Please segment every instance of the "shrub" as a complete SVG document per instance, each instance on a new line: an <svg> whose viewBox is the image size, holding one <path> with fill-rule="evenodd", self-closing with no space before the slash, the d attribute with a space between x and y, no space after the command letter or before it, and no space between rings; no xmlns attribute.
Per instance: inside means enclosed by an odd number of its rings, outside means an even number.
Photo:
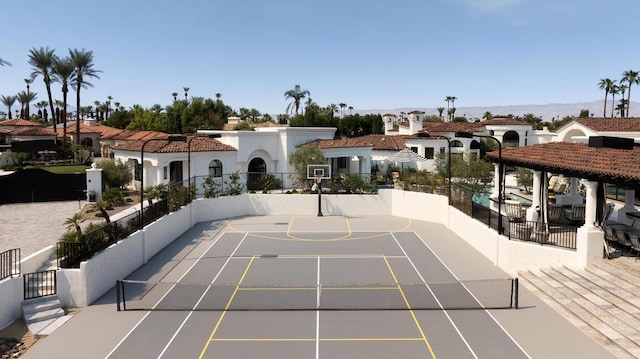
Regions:
<svg viewBox="0 0 640 359"><path fill-rule="evenodd" d="M132 173L130 168L128 165L121 162L117 162L117 163L113 160L105 160L97 163L97 167L102 169L102 178L104 183L107 188L112 188L123 189L127 184L131 182L132 178Z"/></svg>

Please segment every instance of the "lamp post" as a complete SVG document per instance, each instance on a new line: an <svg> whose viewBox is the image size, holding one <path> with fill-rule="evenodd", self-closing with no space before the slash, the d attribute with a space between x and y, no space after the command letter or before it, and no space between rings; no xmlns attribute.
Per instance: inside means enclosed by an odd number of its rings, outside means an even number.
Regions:
<svg viewBox="0 0 640 359"><path fill-rule="evenodd" d="M451 170L452 172L451 149L451 140L447 137L443 136L443 138L447 140L448 144L448 191L449 205L453 204L452 203L452 192L451 187L452 175Z"/></svg>
<svg viewBox="0 0 640 359"><path fill-rule="evenodd" d="M173 135L166 138L153 138L145 140L142 145L141 149L140 158L141 158L140 165L140 226L140 230L142 230L144 226L143 218L144 204L144 149L146 145L150 142L155 141L169 141L167 142L184 141L186 138L183 136L179 136Z"/></svg>
<svg viewBox="0 0 640 359"><path fill-rule="evenodd" d="M504 190L503 181L502 149L501 143L498 139L493 136L485 135L479 135L468 132L456 132L455 136L463 138L471 138L475 137L484 138L488 138L493 140L497 143L499 152L498 167L498 234L502 235L504 232L502 216L501 208L502 208L501 204L504 199L503 190Z"/></svg>
<svg viewBox="0 0 640 359"><path fill-rule="evenodd" d="M188 181L189 201L193 200L192 199L191 194L191 143L194 139L199 138L220 138L222 134L209 134L205 136L200 136L196 135L192 137L187 140L188 164Z"/></svg>

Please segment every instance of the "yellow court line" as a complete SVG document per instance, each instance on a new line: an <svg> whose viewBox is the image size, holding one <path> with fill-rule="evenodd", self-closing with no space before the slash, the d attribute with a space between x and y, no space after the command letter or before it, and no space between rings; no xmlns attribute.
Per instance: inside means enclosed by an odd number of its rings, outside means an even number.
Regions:
<svg viewBox="0 0 640 359"><path fill-rule="evenodd" d="M314 338L216 338L211 341L218 342L314 342L317 340ZM369 341L423 341L423 338L418 337L414 338L390 338L383 337L379 338L322 338L318 340L328 342L346 342Z"/></svg>
<svg viewBox="0 0 640 359"><path fill-rule="evenodd" d="M255 256L253 256L248 263L235 289L225 307L225 310L221 314L219 318L201 352L198 359L202 359L210 344L214 337L232 302L237 292L239 287L243 281L245 277L255 258Z"/></svg>
<svg viewBox="0 0 640 359"><path fill-rule="evenodd" d="M291 230L296 216L292 216L289 222L286 233L287 238L276 237L267 235L258 235L248 231L249 235L258 238L286 241L318 242L320 241L325 242L352 240L360 240L384 237L390 232L400 232L405 230L412 225L412 219L408 218L407 223L404 227L394 230L382 232L375 235L366 236L362 237L352 238L354 232L352 230L349 219L348 217L344 217L346 222L347 230L347 234L343 236L323 239L313 239L303 238L291 235ZM228 221L227 227L236 232L246 232L233 227L230 220Z"/></svg>
<svg viewBox="0 0 640 359"><path fill-rule="evenodd" d="M385 257L384 259L393 279L396 284L399 291L413 319L415 324L417 327L433 359L437 359L436 358L435 354L420 324L403 291L395 275L387 258Z"/></svg>

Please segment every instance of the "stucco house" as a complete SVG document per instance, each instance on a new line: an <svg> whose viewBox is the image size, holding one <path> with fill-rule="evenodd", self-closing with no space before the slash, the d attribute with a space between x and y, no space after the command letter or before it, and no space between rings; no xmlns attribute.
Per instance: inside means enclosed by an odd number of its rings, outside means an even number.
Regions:
<svg viewBox="0 0 640 359"><path fill-rule="evenodd" d="M142 177L137 172L133 183L138 189L142 178L145 188L154 185L185 180L191 177L219 176L237 171L244 175L248 173L257 174L261 173L284 174L295 173L294 167L289 164L289 156L296 150L297 146L319 139L333 139L336 128L320 128L302 127L298 128L282 127L261 127L251 131L228 131L206 130L197 132L202 137L188 136L180 141L169 142L168 135L166 141L161 139L130 141L114 145L111 149L115 160L131 164L133 171L141 161L142 150L144 145L144 167ZM294 179L288 176L282 175L284 187L292 187Z"/></svg>

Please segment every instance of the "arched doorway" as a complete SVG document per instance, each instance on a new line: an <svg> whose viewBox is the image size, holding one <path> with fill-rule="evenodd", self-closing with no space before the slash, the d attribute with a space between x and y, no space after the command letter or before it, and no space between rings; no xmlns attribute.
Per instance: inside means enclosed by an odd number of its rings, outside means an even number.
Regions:
<svg viewBox="0 0 640 359"><path fill-rule="evenodd" d="M510 148L519 147L519 135L517 132L513 131L508 131L504 133L502 143L504 148Z"/></svg>
<svg viewBox="0 0 640 359"><path fill-rule="evenodd" d="M259 179L262 174L267 172L267 168L266 163L261 157L257 157L252 159L249 163L248 168L247 185L247 189L251 191L251 190L255 190L259 188Z"/></svg>

